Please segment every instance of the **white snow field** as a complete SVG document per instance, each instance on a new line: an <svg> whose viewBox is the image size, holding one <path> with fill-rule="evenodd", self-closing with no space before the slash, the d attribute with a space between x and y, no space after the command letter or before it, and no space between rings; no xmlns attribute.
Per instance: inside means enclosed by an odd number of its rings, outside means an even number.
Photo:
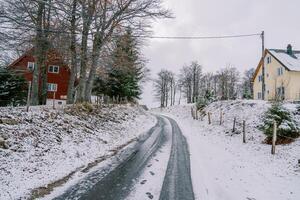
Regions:
<svg viewBox="0 0 300 200"><path fill-rule="evenodd" d="M71 107L61 108L54 110L50 107L32 107L30 112L24 112L25 108L0 108L0 137L5 140L5 148L0 148L0 200L13 199L26 199L30 197L30 192L34 189L48 184L61 179L80 168L84 168L89 164L102 157L111 155L131 142L154 126L157 119L139 107L131 106L116 106L114 107L104 107L100 109L95 108L90 112L85 107L76 107L75 109Z"/></svg>
<svg viewBox="0 0 300 200"><path fill-rule="evenodd" d="M193 120L191 116L191 109L192 105L178 106L167 108L162 110L158 109L153 111L172 117L177 121L188 141L191 157L191 169L193 185L196 199L215 200L300 200L300 168L298 161L300 158L300 141L298 138L293 144L276 146L276 155L271 155L271 146L263 143L265 137L261 131L257 128L261 121L262 114L266 111L270 104L262 101L224 101L210 104L205 110L212 113L212 125L208 124L207 115L202 121ZM243 144L242 139L242 134L232 134L233 120L236 116L239 123L246 119L247 144ZM224 113L224 123L220 126L220 110L222 109ZM291 110L295 109L295 105L289 104L285 106ZM300 116L295 116L296 120L300 123ZM238 126L238 131L241 131L241 126Z"/></svg>

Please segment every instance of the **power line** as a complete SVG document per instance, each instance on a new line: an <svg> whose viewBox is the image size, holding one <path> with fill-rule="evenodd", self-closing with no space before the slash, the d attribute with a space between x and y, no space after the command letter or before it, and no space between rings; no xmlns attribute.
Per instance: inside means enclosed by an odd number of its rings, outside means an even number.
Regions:
<svg viewBox="0 0 300 200"><path fill-rule="evenodd" d="M236 35L231 35L213 36L132 36L135 37L141 38L158 39L168 39L173 40L171 39L180 40L194 40L211 39L224 39L237 38L248 37L259 36L262 34L260 33L254 33L256 34L252 34Z"/></svg>
<svg viewBox="0 0 300 200"><path fill-rule="evenodd" d="M251 34L247 34L229 35L211 36L158 36L140 35L133 35L132 37L138 38L151 39L159 39L178 40L196 40L215 39L223 39L240 38L247 37L260 36L263 34L259 33L255 33ZM45 31L58 34L70 34L72 33L68 31L64 31L51 29ZM20 27L10 27L0 26L0 28L7 29L16 30L20 30L24 29ZM30 30L30 29L34 27L27 27L26 31ZM74 34L79 35L82 33L77 32ZM117 37L120 35L115 35L111 37Z"/></svg>

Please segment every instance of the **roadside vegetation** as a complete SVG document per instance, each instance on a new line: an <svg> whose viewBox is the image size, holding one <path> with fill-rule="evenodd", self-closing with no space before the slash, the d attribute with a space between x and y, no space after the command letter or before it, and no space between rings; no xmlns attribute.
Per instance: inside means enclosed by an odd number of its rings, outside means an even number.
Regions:
<svg viewBox="0 0 300 200"><path fill-rule="evenodd" d="M266 141L267 143L271 143L272 137L273 136L274 122L276 122L277 126L277 134L278 136L277 143L286 143L294 141L294 139L300 136L300 129L299 125L293 118L293 113L286 109L282 103L278 102L274 102L271 106L266 112L263 117L263 124L261 128L266 136L267 136ZM299 110L299 105L298 108Z"/></svg>
<svg viewBox="0 0 300 200"><path fill-rule="evenodd" d="M25 80L22 76L19 76L14 73L13 72L6 69L0 67L0 107L7 106L20 106L25 104L26 103L27 91L27 84Z"/></svg>
<svg viewBox="0 0 300 200"><path fill-rule="evenodd" d="M6 26L1 29L0 40L0 48L2 51L0 57L0 63L10 63L20 55L24 53L29 49L34 48L35 66L33 72L31 102L32 105L42 105L46 104L47 96L47 58L48 52L52 49L58 50L60 54L64 56L64 61L69 64L71 76L68 84L67 103L72 104L76 99L76 103L90 102L95 81L97 76L101 76L105 65L112 63L111 68L118 67L125 67L127 66L116 65L116 60L112 60L111 56L116 58L115 43L119 44L130 28L132 35L141 40L139 36L149 36L152 21L155 20L172 17L171 12L167 9L163 8L162 0L114 1L102 0L84 1L73 0L4 0L0 2L0 23ZM126 95L130 97L138 96L140 92L136 87L138 79L131 77L121 76L124 74L113 72L113 74L127 79L125 84L118 82L114 85L122 84L123 87L122 92L126 91ZM121 97L125 95L120 92L109 90L113 93L117 93ZM128 51L133 49L125 47ZM119 46L124 50L124 46Z"/></svg>

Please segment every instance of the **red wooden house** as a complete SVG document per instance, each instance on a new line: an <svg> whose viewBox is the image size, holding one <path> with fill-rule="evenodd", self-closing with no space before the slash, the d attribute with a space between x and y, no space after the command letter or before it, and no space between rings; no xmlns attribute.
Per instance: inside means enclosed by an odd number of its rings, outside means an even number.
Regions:
<svg viewBox="0 0 300 200"><path fill-rule="evenodd" d="M70 70L67 64L65 64L61 55L57 51L53 50L49 50L47 55L47 59L46 63L48 74L47 73L48 91L48 99L54 99L61 100L66 100L67 96L68 84L70 77ZM13 70L19 74L22 74L28 82L32 81L33 75L33 70L35 66L35 59L33 55L35 49L31 49L24 54L19 58L9 65L9 69Z"/></svg>

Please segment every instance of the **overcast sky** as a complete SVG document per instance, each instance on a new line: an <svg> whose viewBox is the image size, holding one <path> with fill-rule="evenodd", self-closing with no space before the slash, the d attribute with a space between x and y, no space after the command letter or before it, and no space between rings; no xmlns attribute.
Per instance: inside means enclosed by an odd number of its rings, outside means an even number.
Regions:
<svg viewBox="0 0 300 200"><path fill-rule="evenodd" d="M232 35L259 33L264 29L266 36L266 48L286 48L287 44L291 43L294 49L300 49L300 0L164 0L164 6L172 10L175 17L174 19L160 20L153 24L154 36L209 36ZM151 69L152 73L152 77L163 68L177 73L182 66L189 63L194 60L199 62L202 65L205 72L212 71L216 71L223 67L230 65L234 66L242 72L247 69L257 66L261 55L261 38L258 36L248 38L204 40L171 40L153 39L149 41L147 46L143 48L143 53L148 60L147 67ZM148 105L155 105L153 94L152 83L148 83L145 87L142 102Z"/></svg>

